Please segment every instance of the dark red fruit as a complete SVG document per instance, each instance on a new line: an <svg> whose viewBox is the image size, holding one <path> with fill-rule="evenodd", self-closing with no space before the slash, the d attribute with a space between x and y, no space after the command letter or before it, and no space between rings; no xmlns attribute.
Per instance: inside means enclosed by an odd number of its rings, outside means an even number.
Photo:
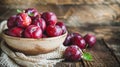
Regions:
<svg viewBox="0 0 120 67"><path fill-rule="evenodd" d="M16 15L14 15L10 17L9 18L7 21L7 26L8 28L12 28L16 26L16 21L15 23L16 19Z"/></svg>
<svg viewBox="0 0 120 67"><path fill-rule="evenodd" d="M43 33L42 38L47 38L47 36L48 35L44 34Z"/></svg>
<svg viewBox="0 0 120 67"><path fill-rule="evenodd" d="M40 27L35 25L31 25L27 27L24 32L24 37L29 38L41 38L42 36L42 31Z"/></svg>
<svg viewBox="0 0 120 67"><path fill-rule="evenodd" d="M7 31L7 33L8 35L16 37L22 37L23 29L19 27L14 27L10 29Z"/></svg>
<svg viewBox="0 0 120 67"><path fill-rule="evenodd" d="M73 37L77 36L81 38L83 37L78 33L73 33L72 37L73 35Z"/></svg>
<svg viewBox="0 0 120 67"><path fill-rule="evenodd" d="M62 22L57 22L57 24L55 24L61 27L63 32L61 33L64 34L67 30L65 24Z"/></svg>
<svg viewBox="0 0 120 67"><path fill-rule="evenodd" d="M66 38L64 42L63 43L64 46L69 46L73 43L71 43L71 39L73 36L73 34L72 33L68 33Z"/></svg>
<svg viewBox="0 0 120 67"><path fill-rule="evenodd" d="M82 36L78 33L72 33L71 43L74 44L74 37L82 38Z"/></svg>
<svg viewBox="0 0 120 67"><path fill-rule="evenodd" d="M96 41L96 37L94 35L90 34L86 34L84 38L89 47L91 47L95 45Z"/></svg>
<svg viewBox="0 0 120 67"><path fill-rule="evenodd" d="M37 10L38 9L33 8L29 8L25 10L25 14L26 13L30 16L33 21L37 15L38 17L39 15L39 14Z"/></svg>
<svg viewBox="0 0 120 67"><path fill-rule="evenodd" d="M86 43L84 39L79 36L74 36L72 39L72 44L74 44L78 46L79 48L84 49L85 49L86 45Z"/></svg>
<svg viewBox="0 0 120 67"><path fill-rule="evenodd" d="M31 19L28 15L27 13L20 13L19 15L18 13L16 20L18 28L19 27L25 28L29 26L31 23Z"/></svg>
<svg viewBox="0 0 120 67"><path fill-rule="evenodd" d="M53 37L58 36L62 34L62 29L58 26L57 25L55 26L50 25L46 28L46 32L48 36Z"/></svg>
<svg viewBox="0 0 120 67"><path fill-rule="evenodd" d="M69 46L72 45L73 40L75 40L73 39L75 36L78 36L79 38L82 38L82 36L79 33L68 33L67 37L66 38L63 44L64 46ZM72 39L73 39L73 40Z"/></svg>
<svg viewBox="0 0 120 67"><path fill-rule="evenodd" d="M79 51L79 47L75 45L70 45L72 46L67 47L64 53L65 60L70 61L77 61L81 59L81 57L82 53Z"/></svg>
<svg viewBox="0 0 120 67"><path fill-rule="evenodd" d="M44 19L43 19L39 17L38 17L36 18L35 18L32 24L35 25L39 26L40 28L41 26L42 31L44 31L46 27L46 23L45 23Z"/></svg>
<svg viewBox="0 0 120 67"><path fill-rule="evenodd" d="M41 16L46 22L47 25L55 25L57 23L57 19L56 15L52 12L44 12Z"/></svg>

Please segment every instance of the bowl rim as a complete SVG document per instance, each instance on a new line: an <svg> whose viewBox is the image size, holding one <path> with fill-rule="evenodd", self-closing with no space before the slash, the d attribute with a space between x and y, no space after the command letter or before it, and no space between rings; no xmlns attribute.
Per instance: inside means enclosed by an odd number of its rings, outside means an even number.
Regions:
<svg viewBox="0 0 120 67"><path fill-rule="evenodd" d="M3 32L2 32L1 36L4 40L4 37L7 38L5 37L18 40L52 40L57 38L61 38L62 37L67 36L68 32L67 30L65 33L59 36L54 37L42 38L34 39L36 38L23 38L10 36L6 34Z"/></svg>

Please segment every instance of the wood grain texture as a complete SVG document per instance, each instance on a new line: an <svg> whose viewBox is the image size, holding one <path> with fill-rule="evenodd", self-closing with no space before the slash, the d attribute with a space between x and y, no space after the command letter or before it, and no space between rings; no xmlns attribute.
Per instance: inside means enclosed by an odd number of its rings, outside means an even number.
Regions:
<svg viewBox="0 0 120 67"><path fill-rule="evenodd" d="M104 24L109 25L115 21L116 21L116 20L120 14L119 9L120 11L120 7L117 5L108 5L110 6L106 5L86 5L82 6L83 5L79 6L75 6L70 8L74 11L73 12L72 15L65 20L68 22L68 25L75 26L79 26L86 23L97 24Z"/></svg>
<svg viewBox="0 0 120 67"><path fill-rule="evenodd" d="M113 55L111 55L111 53L107 47L105 45L102 40L98 40L96 45L91 49L86 50L92 54L94 58L93 62L85 61L84 60L85 66L86 67L119 67L119 63L118 63Z"/></svg>
<svg viewBox="0 0 120 67"><path fill-rule="evenodd" d="M120 37L119 39L120 35L119 32L120 34L120 28L118 29L112 29L113 36L112 34L112 36L108 38L104 38L104 41L108 48L109 48L116 58L116 59L119 63L120 65L120 44L119 46L120 42Z"/></svg>
<svg viewBox="0 0 120 67"><path fill-rule="evenodd" d="M55 65L55 67L83 67L82 61L76 62L67 62L63 61L65 62L60 62Z"/></svg>
<svg viewBox="0 0 120 67"><path fill-rule="evenodd" d="M114 3L119 4L120 4L120 0L27 0L23 1L17 0L3 0L5 1L0 1L0 3L2 6L11 7L22 7L22 8L30 6L36 6L38 4L48 4L61 5L76 5L74 4L78 5L81 4L79 5L84 4L116 4Z"/></svg>
<svg viewBox="0 0 120 67"><path fill-rule="evenodd" d="M118 62L120 65L120 44L119 46L120 39L112 39L108 41L104 40L104 42L111 52L115 58Z"/></svg>
<svg viewBox="0 0 120 67"><path fill-rule="evenodd" d="M101 26L97 25L89 24L85 24L85 26L77 27L75 27L67 26L68 31L71 32L75 32L80 33L83 37L86 33L90 33L96 35L97 38L99 39L104 38L104 39L109 41L110 40L113 38L114 39L115 38L119 40L119 38L120 34L119 36L120 31L120 27L118 26L107 26L99 25ZM112 42L114 43L113 40Z"/></svg>

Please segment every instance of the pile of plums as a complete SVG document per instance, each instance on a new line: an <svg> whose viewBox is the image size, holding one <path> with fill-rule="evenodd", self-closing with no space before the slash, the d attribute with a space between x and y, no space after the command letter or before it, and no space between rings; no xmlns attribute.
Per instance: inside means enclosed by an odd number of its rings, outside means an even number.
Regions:
<svg viewBox="0 0 120 67"><path fill-rule="evenodd" d="M6 34L10 36L18 37L27 38L39 38L54 37L59 36L65 33L66 31L66 27L64 23L62 22L58 22L57 17L55 14L56 13L50 12L46 12L40 13L36 10L38 9L33 8L29 8L21 11L19 9L19 13L10 17L9 18L7 21L8 30L7 28L6 33Z"/></svg>
<svg viewBox="0 0 120 67"><path fill-rule="evenodd" d="M20 11L19 12L19 13L8 18L10 19L7 20L7 24L8 28L5 32L7 35L15 37L28 38L41 38L54 37L59 36L65 33L66 33L67 30L65 24L63 22L59 22L57 19L57 15L56 17L55 13L51 12L46 12L40 13L34 8L30 8ZM69 33L66 38L63 44L65 45L63 46L67 46L69 47L65 50L64 55L65 59L71 61L75 61L81 59L82 53L81 54L80 49L85 49L87 47L92 47L96 42L96 38L95 36L91 34L86 34L83 38L80 34L76 33Z"/></svg>
<svg viewBox="0 0 120 67"><path fill-rule="evenodd" d="M96 37L95 36L91 34L87 34L83 37L78 33L72 33L68 34L63 44L65 45L63 46L68 46L65 51L64 54L65 60L70 61L76 61L80 60L82 55L82 51L80 50L87 48L87 47L91 47L95 45L96 41Z"/></svg>

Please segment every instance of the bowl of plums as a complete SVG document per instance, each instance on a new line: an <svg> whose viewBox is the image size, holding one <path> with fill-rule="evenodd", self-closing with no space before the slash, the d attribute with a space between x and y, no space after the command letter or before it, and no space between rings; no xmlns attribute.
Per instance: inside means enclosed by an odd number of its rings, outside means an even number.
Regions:
<svg viewBox="0 0 120 67"><path fill-rule="evenodd" d="M30 8L22 10L17 10L18 13L15 15L10 16L7 21L7 25L8 29L4 30L2 33L2 37L5 41L8 46L15 50L20 51L26 54L42 54L47 53L53 51L61 45L62 45L67 35L67 32L65 24L61 21L58 21L57 17L54 12L46 12L40 13L36 10L38 9L33 8Z"/></svg>

